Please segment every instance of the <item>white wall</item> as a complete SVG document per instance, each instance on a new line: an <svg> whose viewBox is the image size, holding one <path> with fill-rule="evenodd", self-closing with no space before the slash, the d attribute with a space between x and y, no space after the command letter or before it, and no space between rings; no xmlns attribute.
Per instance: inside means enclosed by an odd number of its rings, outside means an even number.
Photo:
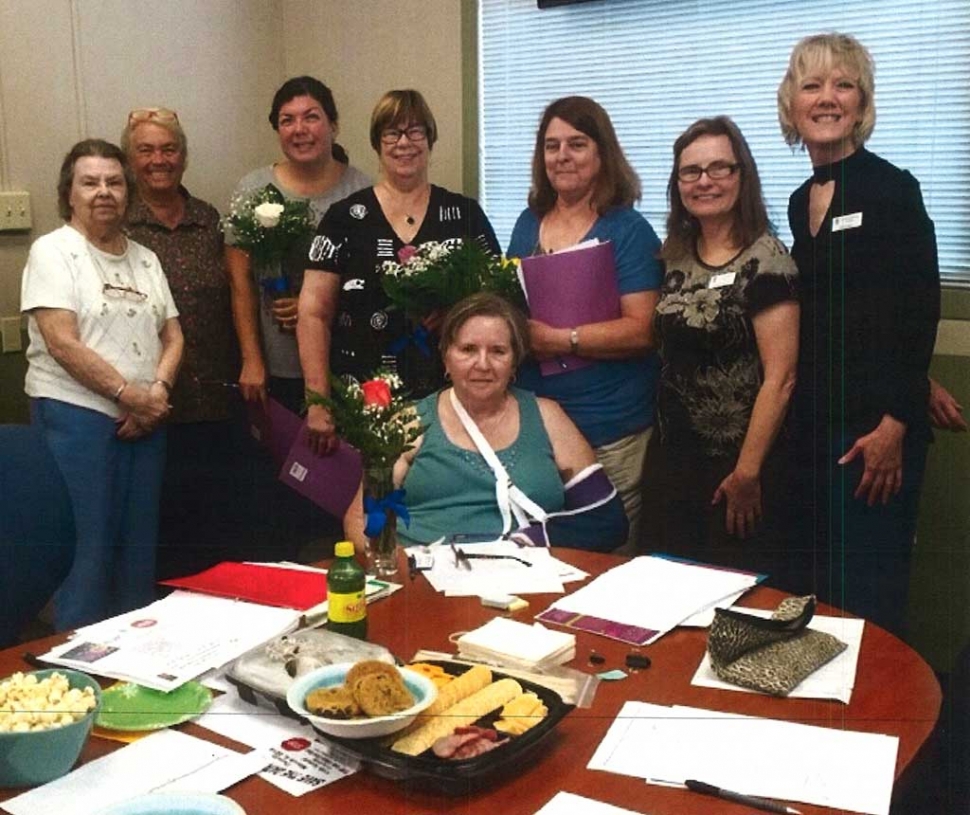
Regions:
<svg viewBox="0 0 970 815"><path fill-rule="evenodd" d="M340 116L340 142L348 149L352 164L376 178L377 158L369 143L368 130L371 111L381 95L389 89L416 88L427 98L439 128L439 138L431 157L431 181L457 191L462 191L462 95L461 0L422 0L416 4L389 0L282 0L285 71L287 75L312 74L333 89Z"/></svg>
<svg viewBox="0 0 970 815"><path fill-rule="evenodd" d="M28 234L0 234L0 316L12 316L19 310L19 282L30 241L61 224L57 214L55 186L60 163L70 146L82 137L97 136L117 142L130 108L163 105L176 110L189 138L190 161L185 183L193 193L223 209L236 180L248 169L271 160L277 153L275 134L266 120L272 95L284 77L280 2L271 0L1 0L0 5L0 188L30 191L34 229Z"/></svg>

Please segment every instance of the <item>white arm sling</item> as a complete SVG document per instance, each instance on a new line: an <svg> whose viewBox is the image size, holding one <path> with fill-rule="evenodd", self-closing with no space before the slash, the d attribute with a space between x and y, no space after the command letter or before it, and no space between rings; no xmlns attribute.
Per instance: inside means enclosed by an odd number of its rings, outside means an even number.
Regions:
<svg viewBox="0 0 970 815"><path fill-rule="evenodd" d="M514 514L518 529L527 526L534 521L544 523L547 517L545 510L533 501L513 483L507 471L490 445L463 406L452 388L450 395L451 404L464 428L495 475L496 481L496 498L503 522L503 536L512 531L512 518Z"/></svg>

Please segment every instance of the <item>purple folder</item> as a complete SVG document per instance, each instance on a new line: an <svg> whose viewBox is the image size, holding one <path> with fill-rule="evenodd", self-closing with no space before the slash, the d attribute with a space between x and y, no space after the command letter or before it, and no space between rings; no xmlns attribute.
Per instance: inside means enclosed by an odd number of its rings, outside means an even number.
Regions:
<svg viewBox="0 0 970 815"><path fill-rule="evenodd" d="M531 316L554 327L567 328L616 319L621 316L619 291L616 276L612 242L602 242L563 252L521 258L521 266ZM577 370L594 362L571 354L554 359L541 361L540 367L542 374L546 376Z"/></svg>
<svg viewBox="0 0 970 815"><path fill-rule="evenodd" d="M338 518L342 518L350 505L361 483L363 469L361 456L357 449L342 441L334 453L326 456L319 456L310 450L306 441L306 422L299 426L297 434L280 471L279 480Z"/></svg>
<svg viewBox="0 0 970 815"><path fill-rule="evenodd" d="M276 465L281 465L286 459L291 448L299 435L302 421L300 417L272 398L268 398L265 408L259 403L247 403L247 413L250 435L269 450Z"/></svg>

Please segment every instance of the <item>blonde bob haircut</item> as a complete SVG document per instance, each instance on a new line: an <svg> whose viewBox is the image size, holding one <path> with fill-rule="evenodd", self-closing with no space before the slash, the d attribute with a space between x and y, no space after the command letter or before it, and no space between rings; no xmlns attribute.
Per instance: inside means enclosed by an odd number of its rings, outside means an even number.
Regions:
<svg viewBox="0 0 970 815"><path fill-rule="evenodd" d="M426 128L429 152L437 140L438 134L436 122L430 108L422 94L418 90L406 89L404 90L392 90L385 93L377 103L372 113L370 125L370 144L379 155L381 151L381 136L384 131L396 126L402 129L410 125L420 125Z"/></svg>
<svg viewBox="0 0 970 815"><path fill-rule="evenodd" d="M793 121L792 110L795 95L803 80L809 75L826 74L836 68L843 70L855 79L859 86L861 115L853 130L852 141L855 147L863 145L874 131L876 116L874 97L875 89L875 65L871 54L859 41L850 35L837 33L811 35L797 43L792 52L788 68L778 89L777 103L780 128L787 144L794 146L802 141Z"/></svg>

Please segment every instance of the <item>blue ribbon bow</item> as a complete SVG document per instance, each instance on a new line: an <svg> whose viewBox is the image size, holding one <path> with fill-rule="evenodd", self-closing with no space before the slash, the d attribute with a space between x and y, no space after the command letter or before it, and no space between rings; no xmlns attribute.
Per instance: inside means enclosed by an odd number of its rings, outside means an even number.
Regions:
<svg viewBox="0 0 970 815"><path fill-rule="evenodd" d="M405 489L396 489L384 497L379 499L369 496L364 496L364 510L366 521L364 533L367 537L374 537L380 534L386 525L388 509L404 520L405 526L409 526L410 517L409 512L403 501L405 494Z"/></svg>
<svg viewBox="0 0 970 815"><path fill-rule="evenodd" d="M288 279L282 275L277 277L271 277L260 279L260 284L267 295L279 295L287 293L290 287Z"/></svg>
<svg viewBox="0 0 970 815"><path fill-rule="evenodd" d="M432 353L430 345L431 332L422 325L417 325L412 332L406 332L401 336L392 342L388 347L388 352L390 355L397 356L403 352L409 343L413 343L425 357L431 357Z"/></svg>

